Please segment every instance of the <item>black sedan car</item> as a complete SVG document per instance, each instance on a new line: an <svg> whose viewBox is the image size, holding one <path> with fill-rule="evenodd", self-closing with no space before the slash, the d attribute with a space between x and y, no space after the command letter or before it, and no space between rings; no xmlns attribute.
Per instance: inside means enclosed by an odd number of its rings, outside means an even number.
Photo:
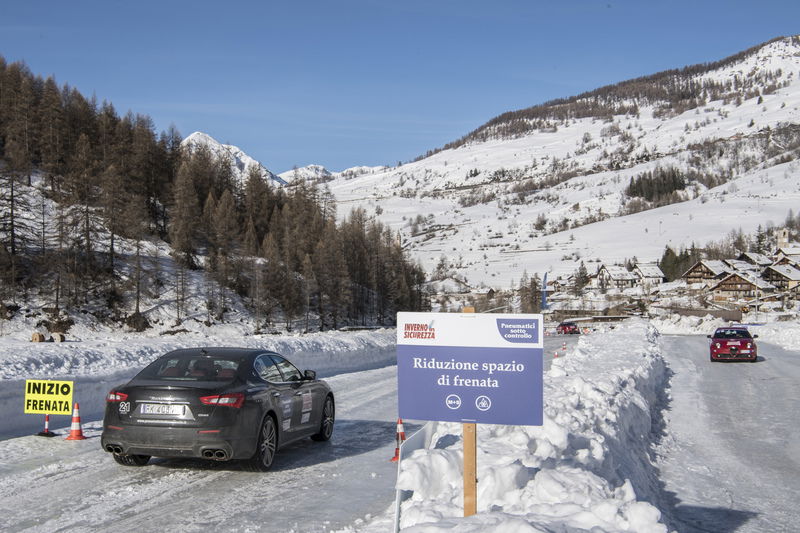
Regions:
<svg viewBox="0 0 800 533"><path fill-rule="evenodd" d="M307 370L302 373L289 361L277 353L262 350L234 348L193 348L172 351L158 358L127 383L110 391L107 396L101 443L104 450L111 453L118 463L129 466L145 466L151 457L192 457L218 461L241 460L248 470L267 471L272 464L276 450L294 441L308 437L320 441L327 441L332 435L335 415L334 395L326 382L316 379L315 371Z"/></svg>

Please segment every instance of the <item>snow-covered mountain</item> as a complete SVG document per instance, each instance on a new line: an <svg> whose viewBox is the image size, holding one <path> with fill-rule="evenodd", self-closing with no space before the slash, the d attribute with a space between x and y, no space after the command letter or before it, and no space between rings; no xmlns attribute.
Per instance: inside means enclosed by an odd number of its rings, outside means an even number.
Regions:
<svg viewBox="0 0 800 533"><path fill-rule="evenodd" d="M194 132L182 141L181 145L189 150L193 150L197 147L202 146L206 148L217 158L226 157L230 158L233 175L236 181L241 184L246 180L248 171L251 166L255 166L261 169L264 175L280 185L285 185L286 181L273 173L258 161L248 155L236 146L221 143L206 133L200 132Z"/></svg>
<svg viewBox="0 0 800 533"><path fill-rule="evenodd" d="M406 246L430 273L444 256L454 274L472 284L506 288L524 272L571 274L581 261L618 262L634 256L641 260L658 260L667 244L675 248L720 240L734 230L754 232L759 225L781 224L789 211L800 205L800 37L778 39L719 62L666 72L501 116L447 148L415 162L354 176L335 175L329 187L338 200L340 216L346 217L351 208L362 207L401 234ZM687 186L675 194L676 203L638 212L647 206L624 195L632 178L662 169L676 169L687 178Z"/></svg>
<svg viewBox="0 0 800 533"><path fill-rule="evenodd" d="M278 174L278 176L286 182L291 183L295 181L308 181L320 183L332 180L333 178L333 174L323 166L317 165L308 165L308 166L297 168Z"/></svg>
<svg viewBox="0 0 800 533"><path fill-rule="evenodd" d="M359 166L348 168L339 172L333 172L322 166L313 164L303 167L295 168L277 175L288 183L300 180L321 183L337 179L345 180L384 171L388 168L384 166Z"/></svg>

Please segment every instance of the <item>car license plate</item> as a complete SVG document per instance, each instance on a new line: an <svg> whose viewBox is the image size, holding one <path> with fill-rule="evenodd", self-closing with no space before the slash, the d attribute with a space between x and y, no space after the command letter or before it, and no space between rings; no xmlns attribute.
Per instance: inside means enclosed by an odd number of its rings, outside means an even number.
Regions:
<svg viewBox="0 0 800 533"><path fill-rule="evenodd" d="M731 341L730 340L729 345L734 346L738 346L740 345L740 341Z"/></svg>
<svg viewBox="0 0 800 533"><path fill-rule="evenodd" d="M151 404L145 403L140 405L140 412L143 414L168 415L184 415L184 405L168 404Z"/></svg>

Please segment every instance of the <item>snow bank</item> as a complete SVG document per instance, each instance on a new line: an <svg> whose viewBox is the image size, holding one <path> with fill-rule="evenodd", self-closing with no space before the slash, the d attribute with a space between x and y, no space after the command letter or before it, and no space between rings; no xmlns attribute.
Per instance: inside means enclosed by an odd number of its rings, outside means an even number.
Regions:
<svg viewBox="0 0 800 533"><path fill-rule="evenodd" d="M651 323L662 335L708 335L713 333L716 328L727 326L730 322L707 315L703 317L690 317L674 314L663 317L652 318ZM797 320L775 321L773 317L768 317L769 323L752 323L746 324L751 332L759 336L759 341L778 345L787 350L800 350L800 324Z"/></svg>
<svg viewBox="0 0 800 533"><path fill-rule="evenodd" d="M790 322L778 322L761 325L750 326L749 328L752 333L759 335L758 342L765 342L778 345L787 350L800 350L800 324L795 320Z"/></svg>
<svg viewBox="0 0 800 533"><path fill-rule="evenodd" d="M730 323L720 318L715 318L709 315L703 317L689 316L683 316L676 314L672 314L662 317L652 317L651 322L662 335L677 335L690 334L705 335L713 333L716 328L726 326Z"/></svg>
<svg viewBox="0 0 800 533"><path fill-rule="evenodd" d="M651 414L659 410L659 395L665 386L666 374L658 342L659 332L641 320L600 335L582 336L576 350L567 357L554 360L551 370L545 376L544 426L539 427L488 425L478 425L478 515L462 518L462 446L460 424L438 423L432 449L419 450L403 463L397 487L414 493L401 507L401 528L407 533L462 532L615 531L667 532L661 520L657 471L648 459L653 436Z"/></svg>
<svg viewBox="0 0 800 533"><path fill-rule="evenodd" d="M191 332L159 337L150 337L104 333L94 339L82 334L84 340L70 336L65 343L33 343L18 336L0 337L0 380L51 378L110 375L139 369L167 351L179 348L201 346L237 346L273 350L286 356L301 369L315 369L321 378L338 373L366 370L395 364L395 329L348 332L334 331L301 335L259 335L241 336L218 326L216 331L209 329L208 333Z"/></svg>

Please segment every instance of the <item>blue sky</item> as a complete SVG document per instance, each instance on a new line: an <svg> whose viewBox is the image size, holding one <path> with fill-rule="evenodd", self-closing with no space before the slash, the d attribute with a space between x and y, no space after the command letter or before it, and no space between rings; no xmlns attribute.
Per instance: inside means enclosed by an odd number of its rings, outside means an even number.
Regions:
<svg viewBox="0 0 800 533"><path fill-rule="evenodd" d="M174 123L184 137L197 130L239 147L277 173L316 162L336 171L355 165L380 165L406 161L458 138L497 115L665 69L718 60L775 37L799 33L800 1L562 1L380 0L271 2L126 1L72 1L6 2L0 12L0 54L8 61L25 61L32 72L77 87L83 94L112 102L120 115L130 111L151 115L159 131Z"/></svg>

